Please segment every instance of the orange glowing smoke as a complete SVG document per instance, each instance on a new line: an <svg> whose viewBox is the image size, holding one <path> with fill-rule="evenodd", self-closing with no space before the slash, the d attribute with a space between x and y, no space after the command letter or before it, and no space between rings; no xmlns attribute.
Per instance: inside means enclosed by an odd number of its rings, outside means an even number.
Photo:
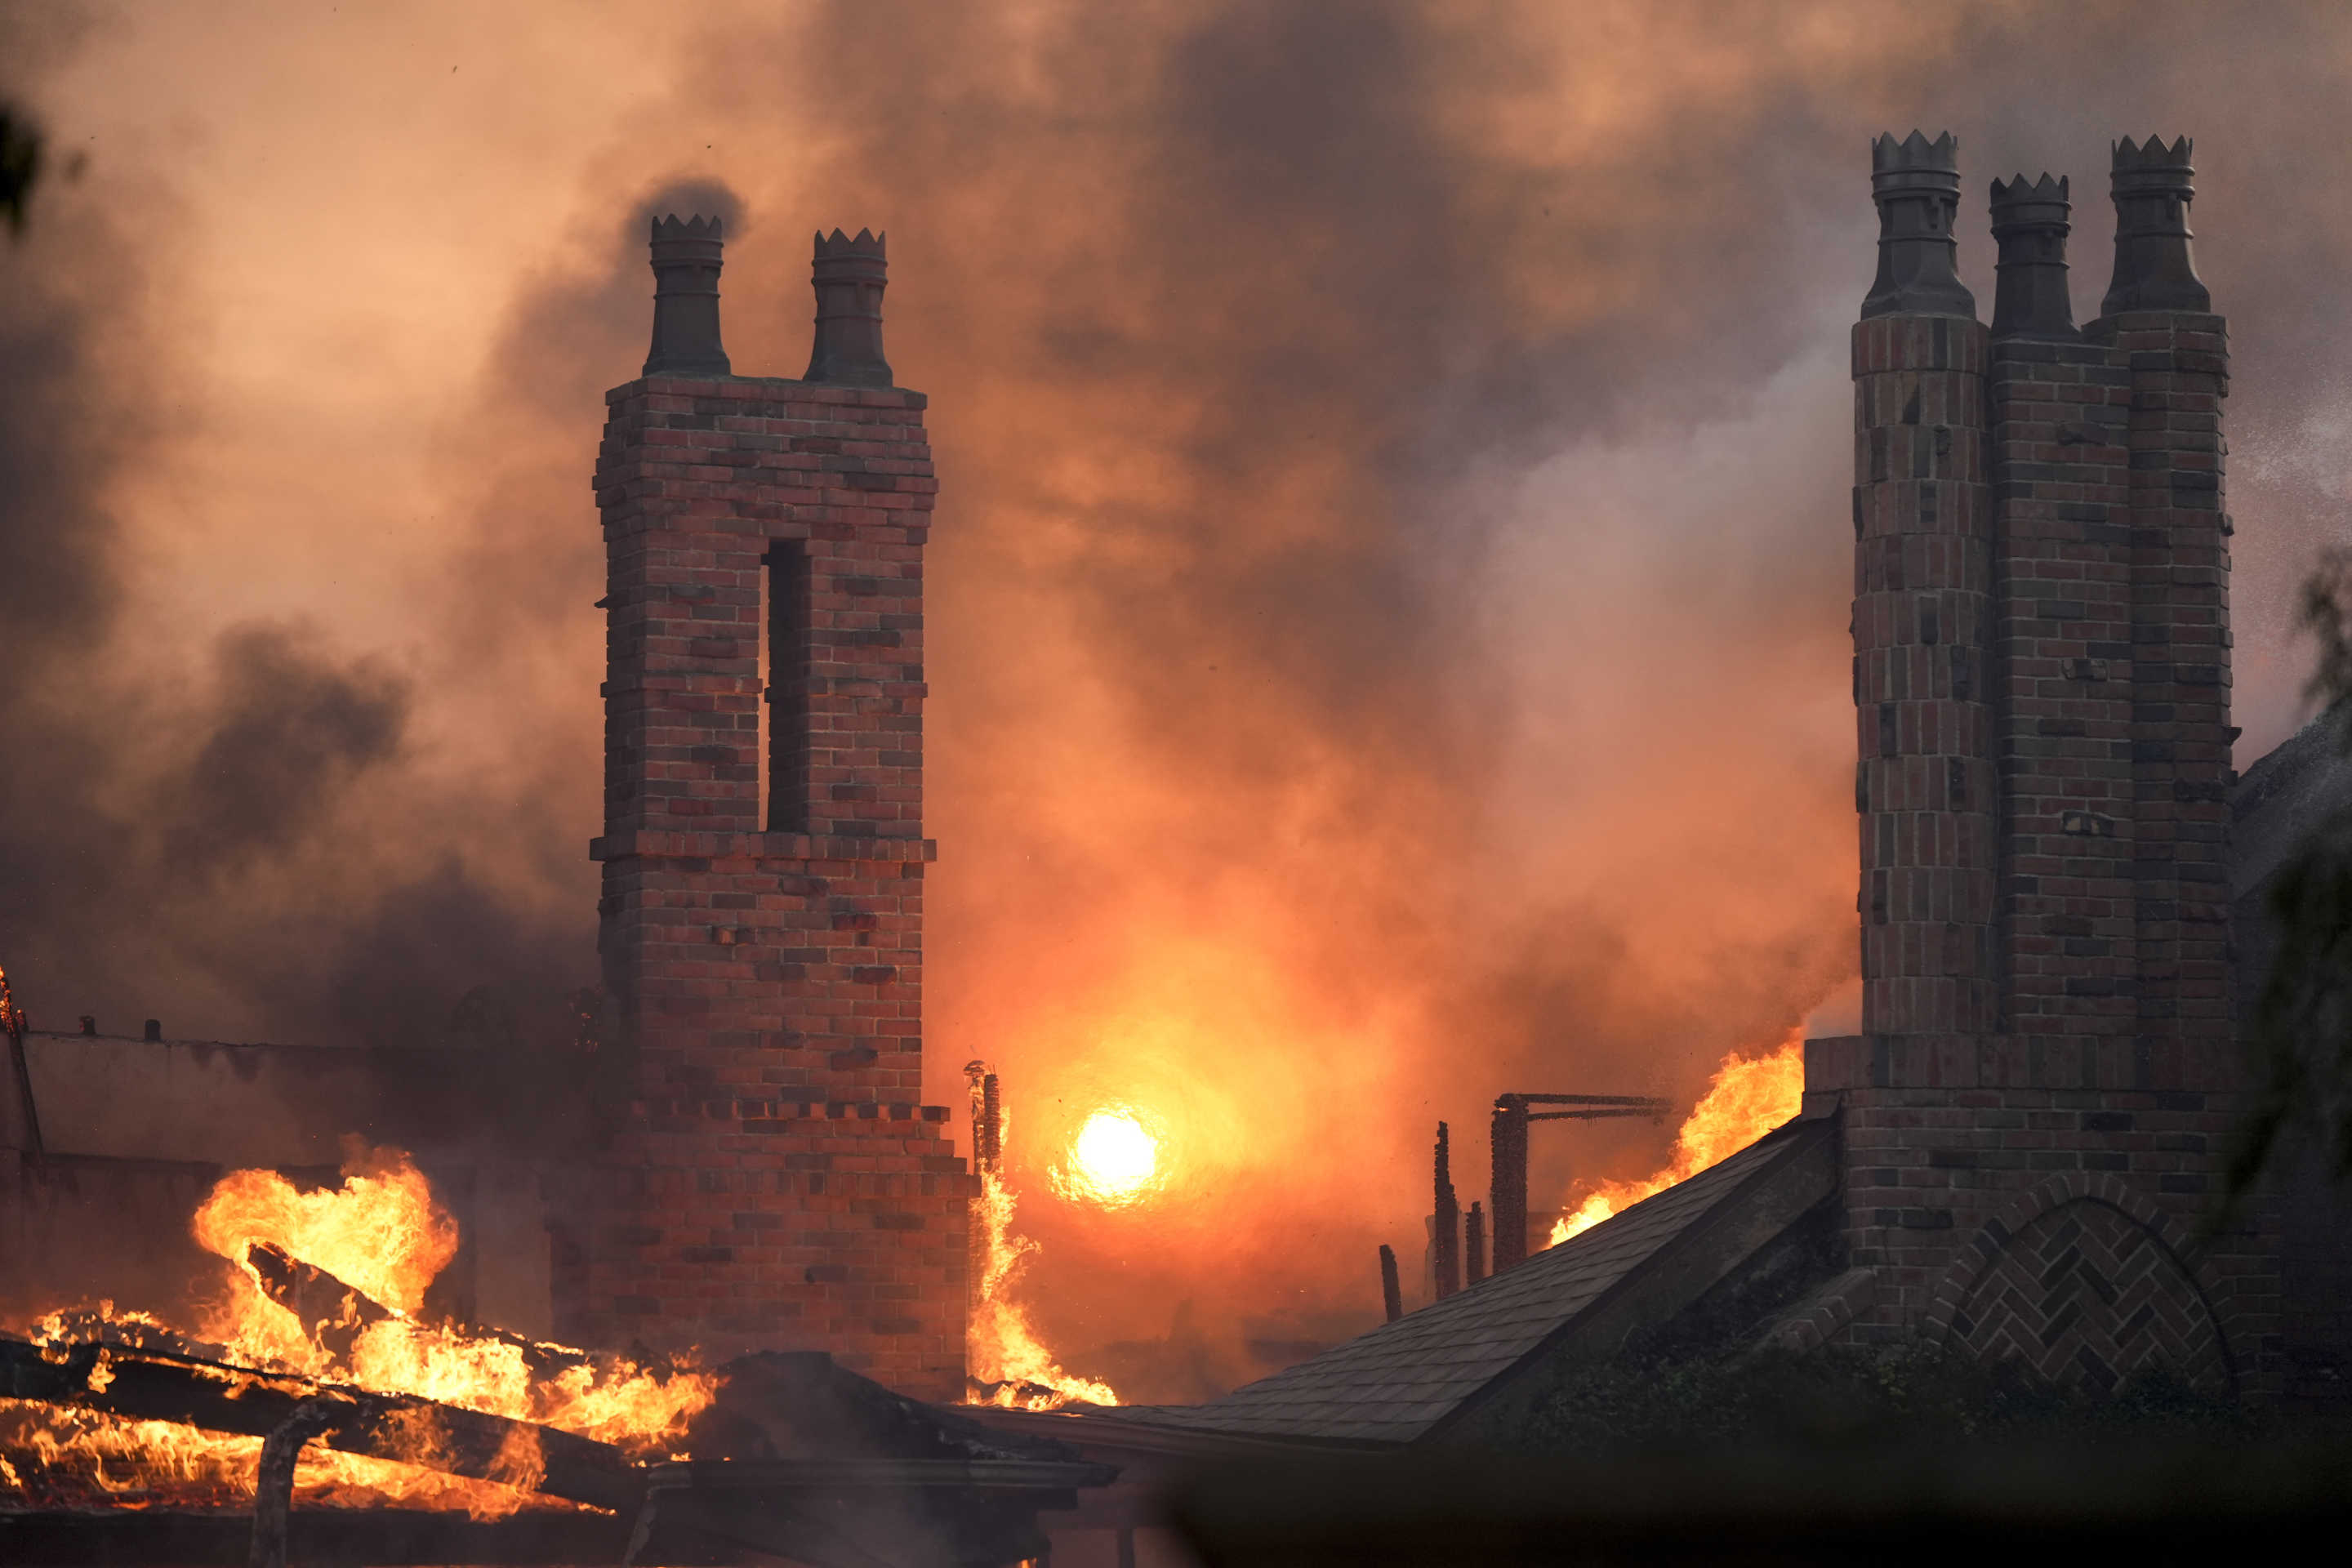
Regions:
<svg viewBox="0 0 2352 1568"><path fill-rule="evenodd" d="M966 1353L970 1375L975 1384L991 1385L983 1398L1003 1407L1055 1410L1073 1401L1116 1406L1118 1397L1107 1384L1068 1373L1038 1338L1024 1306L1014 1298L1014 1289L1027 1259L1038 1250L1036 1242L1012 1230L1017 1200L1002 1175L1002 1154L1010 1129L1010 1112L994 1102L992 1078L977 1061L966 1068L971 1094L973 1142L982 1190L974 1207L977 1240ZM1125 1161L1134 1156L1129 1139L1106 1144L1105 1159L1112 1159L1111 1148L1126 1148Z"/></svg>
<svg viewBox="0 0 2352 1568"><path fill-rule="evenodd" d="M1638 1202L1683 1181L1738 1152L1796 1116L1801 1106L1803 1071L1801 1038L1794 1033L1773 1055L1750 1059L1727 1054L1702 1098L1678 1131L1674 1159L1664 1169L1636 1182L1605 1182L1584 1195L1577 1206L1556 1222L1548 1245L1556 1246Z"/></svg>
<svg viewBox="0 0 2352 1568"><path fill-rule="evenodd" d="M665 1457L683 1438L686 1421L711 1399L716 1379L692 1367L666 1373L418 1318L428 1285L458 1248L458 1229L405 1152L354 1150L341 1185L305 1194L271 1171L236 1171L218 1182L193 1220L196 1240L231 1263L226 1293L206 1310L197 1337L226 1348L226 1361L393 1394L408 1394L618 1444L639 1458ZM0 1402L7 1447L122 1506L152 1500L184 1501L191 1490L230 1504L249 1501L260 1442L164 1423L121 1421L97 1413ZM296 1473L297 1498L308 1503L460 1507L480 1517L497 1517L524 1506L570 1506L529 1495L542 1468L533 1440L500 1458L500 1485L309 1446ZM263 1289L248 1251L264 1243L337 1277L389 1310L388 1317L358 1329L344 1354L328 1349L326 1328L355 1329L355 1322L306 1324ZM119 1312L109 1302L100 1313L120 1328L173 1331L147 1314ZM53 1314L34 1329L37 1342L75 1337L63 1314ZM19 1468L0 1471L0 1485L28 1490ZM415 1458L429 1460L433 1434L418 1432Z"/></svg>

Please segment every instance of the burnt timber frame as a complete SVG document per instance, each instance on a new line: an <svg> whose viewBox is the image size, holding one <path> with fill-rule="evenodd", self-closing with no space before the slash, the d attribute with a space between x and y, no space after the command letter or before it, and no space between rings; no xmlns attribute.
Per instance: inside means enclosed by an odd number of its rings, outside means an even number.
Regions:
<svg viewBox="0 0 2352 1568"><path fill-rule="evenodd" d="M0 1510L0 1560L12 1564L267 1563L337 1559L337 1543L364 1542L364 1561L386 1563L726 1563L749 1551L832 1568L985 1568L1036 1556L1046 1548L1037 1512L1075 1508L1078 1489L1108 1485L1113 1468L1061 1459L802 1458L639 1464L616 1447L553 1429L405 1395L386 1395L163 1352L97 1344L44 1346L0 1339L0 1398L54 1404L266 1439L257 1511ZM520 1435L538 1440L544 1465L540 1492L604 1510L597 1515L527 1513L495 1522L397 1509L290 1511L291 1461L304 1442L407 1463L419 1418L435 1423L443 1439L431 1468L479 1479L499 1479L498 1459Z"/></svg>
<svg viewBox="0 0 2352 1568"><path fill-rule="evenodd" d="M1592 1120L1633 1117L1661 1118L1672 1107L1669 1100L1650 1097L1528 1093L1505 1093L1495 1101L1491 1125L1491 1188L1492 1268L1496 1275L1525 1260L1528 1251L1527 1215L1528 1129L1533 1121ZM1528 1108L1537 1104L1571 1107L1564 1110L1536 1112Z"/></svg>

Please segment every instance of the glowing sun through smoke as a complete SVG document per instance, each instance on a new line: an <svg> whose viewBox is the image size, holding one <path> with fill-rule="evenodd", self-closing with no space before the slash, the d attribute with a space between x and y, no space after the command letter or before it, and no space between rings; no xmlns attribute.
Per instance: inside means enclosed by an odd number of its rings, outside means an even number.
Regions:
<svg viewBox="0 0 2352 1568"><path fill-rule="evenodd" d="M1130 1107L1113 1105L1091 1112L1070 1141L1066 1164L1050 1167L1048 1177L1055 1192L1066 1199L1118 1209L1138 1203L1165 1184L1160 1156L1160 1141L1142 1116Z"/></svg>

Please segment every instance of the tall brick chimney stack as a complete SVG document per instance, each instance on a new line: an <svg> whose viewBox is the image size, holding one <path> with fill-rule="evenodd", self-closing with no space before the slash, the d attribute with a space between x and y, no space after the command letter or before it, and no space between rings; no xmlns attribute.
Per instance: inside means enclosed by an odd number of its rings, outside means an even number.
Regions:
<svg viewBox="0 0 2352 1568"><path fill-rule="evenodd" d="M1855 794L1861 822L1864 1030L1876 1036L1933 1037L1989 1030L1998 1011L1993 935L1997 815L1987 658L1990 632L1991 541L1984 457L1985 331L1955 269L1954 217L1960 190L1951 135L1929 142L1916 131L1901 142L1887 135L1873 142L1873 187L1882 223L1878 275L1852 336L1856 396L1854 680L1861 751Z"/></svg>
<svg viewBox="0 0 2352 1568"><path fill-rule="evenodd" d="M2068 184L2047 174L1991 184L1999 280L1990 333L1953 271L1949 218L1958 189L1955 144L1914 134L1873 143L1873 186L1883 221L1878 273L1853 336L1856 406L1854 679L1860 745L1862 1037L1807 1042L1807 1106L1842 1119L1845 1237L1852 1262L1870 1274L1851 1333L1861 1341L1926 1340L1979 1355L2021 1355L2050 1377L2106 1384L2158 1362L2210 1388L2273 1384L2278 1261L2271 1235L2243 1226L2195 1249L2189 1239L2215 1192L2240 1091L2229 999L2229 521L2221 502L2227 337L2189 257L2189 142L2116 144L2116 270L2102 316L2077 331L2067 292Z"/></svg>
<svg viewBox="0 0 2352 1568"><path fill-rule="evenodd" d="M945 1136L945 1108L921 1106L921 880L934 846L921 836L922 559L934 489L920 393L894 389L879 356L880 241L819 242L820 316L829 261L855 273L850 355L826 357L824 326L810 381L731 376L718 330L719 223L669 216L654 225L655 334L643 376L613 391L594 480L608 552L605 809L599 948L619 1024L610 1134L557 1237L558 1333L589 1344L819 1349L911 1394L952 1400L963 1391L966 1172Z"/></svg>

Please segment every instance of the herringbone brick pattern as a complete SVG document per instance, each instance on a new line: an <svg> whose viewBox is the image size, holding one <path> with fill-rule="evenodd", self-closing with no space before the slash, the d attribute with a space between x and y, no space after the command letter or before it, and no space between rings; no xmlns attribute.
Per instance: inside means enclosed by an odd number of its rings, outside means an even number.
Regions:
<svg viewBox="0 0 2352 1568"><path fill-rule="evenodd" d="M2140 1371L2168 1365L2194 1386L2218 1393L2231 1392L2234 1380L2213 1315L2198 1286L2168 1246L2145 1225L2108 1203L2083 1198L2045 1210L2008 1238L1970 1289L1951 1320L1952 1344L1976 1359L2015 1358L2055 1384L2088 1383L2105 1391Z"/></svg>

